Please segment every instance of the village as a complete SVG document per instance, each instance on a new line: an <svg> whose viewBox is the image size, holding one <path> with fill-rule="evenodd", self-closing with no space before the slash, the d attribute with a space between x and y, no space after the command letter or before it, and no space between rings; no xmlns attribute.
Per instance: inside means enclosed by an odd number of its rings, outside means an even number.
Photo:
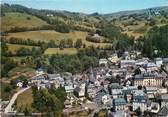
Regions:
<svg viewBox="0 0 168 117"><path fill-rule="evenodd" d="M95 68L91 66L86 72L79 74L74 74L67 72L63 73L48 74L43 71L43 69L38 69L35 75L28 83L26 87L23 82L19 81L16 85L21 88L35 86L39 89L48 88L55 88L64 87L67 95L67 99L64 103L64 107L63 114L66 115L79 112L86 111L90 111L90 116L93 116L101 110L106 108L108 116L121 117L130 117L136 113L141 113L145 116L151 116L164 117L168 116L168 107L166 106L168 103L168 90L167 92L168 82L167 72L168 68L168 58L156 58L152 60L142 57L141 52L124 52L124 54L119 58L117 54L113 54L107 58L103 58L99 59L99 67ZM13 110L5 110L7 113Z"/></svg>

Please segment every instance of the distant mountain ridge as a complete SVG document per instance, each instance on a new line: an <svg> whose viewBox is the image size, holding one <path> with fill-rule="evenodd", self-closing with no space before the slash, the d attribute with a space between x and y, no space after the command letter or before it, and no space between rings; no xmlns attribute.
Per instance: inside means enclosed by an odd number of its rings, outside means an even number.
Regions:
<svg viewBox="0 0 168 117"><path fill-rule="evenodd" d="M39 10L31 8L26 7L21 5L15 4L11 5L7 4L1 4L2 12L4 8L5 9L9 9L6 11L12 11L17 10L17 8L21 9L23 11L29 10L44 11L47 13L47 12L50 13L56 14L59 15L61 14L65 16L72 16L70 17L77 16L81 17L88 16L97 16L112 17L119 17L123 15L139 14L147 13L150 10L159 11L163 11L167 13L168 13L168 6L155 7L151 8L144 9L140 10L135 10L121 11L113 13L104 14L100 14L97 12L89 14L82 13L78 12L74 12L63 10L64 11L60 10L49 10L43 9Z"/></svg>

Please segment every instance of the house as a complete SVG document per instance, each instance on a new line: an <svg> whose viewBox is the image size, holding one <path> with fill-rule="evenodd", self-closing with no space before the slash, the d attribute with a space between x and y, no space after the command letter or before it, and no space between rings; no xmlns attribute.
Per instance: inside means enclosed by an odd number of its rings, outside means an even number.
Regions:
<svg viewBox="0 0 168 117"><path fill-rule="evenodd" d="M70 95L73 94L74 90L74 87L71 85L66 85L65 88L65 92L68 94L66 95Z"/></svg>
<svg viewBox="0 0 168 117"><path fill-rule="evenodd" d="M112 76L116 77L117 75L122 76L126 74L127 72L127 70L125 69L113 69L112 72Z"/></svg>
<svg viewBox="0 0 168 117"><path fill-rule="evenodd" d="M23 86L23 82L19 81L19 83L18 81L16 85L21 88Z"/></svg>
<svg viewBox="0 0 168 117"><path fill-rule="evenodd" d="M147 111L147 104L148 100L147 95L142 91L144 90L136 90L135 92L134 90L133 97L133 111L137 109L138 108L140 108L143 113L146 109Z"/></svg>
<svg viewBox="0 0 168 117"><path fill-rule="evenodd" d="M115 110L116 111L120 111L125 109L126 104L127 104L125 99L123 98L116 98L118 99L113 99L113 106Z"/></svg>
<svg viewBox="0 0 168 117"><path fill-rule="evenodd" d="M168 106L168 94L161 94L158 98L158 100L160 104L161 108L165 106Z"/></svg>
<svg viewBox="0 0 168 117"><path fill-rule="evenodd" d="M156 63L157 67L162 67L160 66L164 63L163 62L162 58L155 58L155 65Z"/></svg>
<svg viewBox="0 0 168 117"><path fill-rule="evenodd" d="M38 91L40 89L48 88L51 88L51 84L49 82L47 83L41 82L37 84Z"/></svg>
<svg viewBox="0 0 168 117"><path fill-rule="evenodd" d="M93 84L89 84L87 87L87 96L91 99L93 99L96 95L96 91L97 87Z"/></svg>
<svg viewBox="0 0 168 117"><path fill-rule="evenodd" d="M108 62L108 60L104 58L103 58L99 60L99 65L103 65L106 66Z"/></svg>
<svg viewBox="0 0 168 117"><path fill-rule="evenodd" d="M158 66L154 63L152 62L147 63L144 67L145 68L147 72L157 71L158 70Z"/></svg>
<svg viewBox="0 0 168 117"><path fill-rule="evenodd" d="M160 94L166 94L168 92L167 89L168 88L158 88L158 91L156 91Z"/></svg>
<svg viewBox="0 0 168 117"><path fill-rule="evenodd" d="M49 80L57 80L61 78L60 74L48 74Z"/></svg>
<svg viewBox="0 0 168 117"><path fill-rule="evenodd" d="M136 86L127 86L122 88L124 89L122 90L124 97L126 101L127 102L131 102L133 92L138 89L137 88Z"/></svg>
<svg viewBox="0 0 168 117"><path fill-rule="evenodd" d="M121 59L119 59L117 54L114 54L112 55L107 59L112 63L116 63Z"/></svg>
<svg viewBox="0 0 168 117"><path fill-rule="evenodd" d="M153 96L157 93L158 89L157 87L146 87L146 92L148 96L149 99L154 99L155 97Z"/></svg>
<svg viewBox="0 0 168 117"><path fill-rule="evenodd" d="M45 75L37 75L39 76L35 76L31 79L31 83L34 83L45 82L47 78ZM47 79L47 81L48 81L48 80Z"/></svg>
<svg viewBox="0 0 168 117"><path fill-rule="evenodd" d="M146 71L143 67L139 67L138 69L140 72L140 74L145 74L146 72Z"/></svg>
<svg viewBox="0 0 168 117"><path fill-rule="evenodd" d="M136 61L134 60L121 60L120 63L120 68L126 68L135 67L135 65Z"/></svg>
<svg viewBox="0 0 168 117"><path fill-rule="evenodd" d="M105 105L109 105L110 107L111 103L110 105L111 99L110 95L107 94L107 95L102 96L102 103Z"/></svg>
<svg viewBox="0 0 168 117"><path fill-rule="evenodd" d="M107 95L107 91L105 90L103 89L105 88L100 88L97 92L95 97L94 98L94 102L96 102L100 107L102 104L102 97L106 95Z"/></svg>
<svg viewBox="0 0 168 117"><path fill-rule="evenodd" d="M163 63L166 71L168 72L168 58L163 58L162 61L163 59Z"/></svg>
<svg viewBox="0 0 168 117"><path fill-rule="evenodd" d="M129 60L130 58L130 53L127 51L123 53L123 56L125 60Z"/></svg>
<svg viewBox="0 0 168 117"><path fill-rule="evenodd" d="M79 98L81 98L85 96L85 83L81 84L81 85L76 87L74 90L74 94Z"/></svg>
<svg viewBox="0 0 168 117"><path fill-rule="evenodd" d="M40 75L44 74L44 72L42 68L40 68L36 70L36 72L39 76Z"/></svg>
<svg viewBox="0 0 168 117"><path fill-rule="evenodd" d="M112 85L111 83L109 87L110 93L113 99L122 98L123 98L123 91L122 93L123 88L120 84L119 86L119 83L112 83Z"/></svg>
<svg viewBox="0 0 168 117"><path fill-rule="evenodd" d="M148 58L144 58L140 59L136 60L136 61L135 65L138 66L143 66L147 64L149 60Z"/></svg>
<svg viewBox="0 0 168 117"><path fill-rule="evenodd" d="M133 82L135 86L139 86L140 85L142 86L155 87L153 86L157 87L161 87L162 85L162 83L164 78L160 73L159 75L156 71L155 73L148 73L135 75L133 79Z"/></svg>

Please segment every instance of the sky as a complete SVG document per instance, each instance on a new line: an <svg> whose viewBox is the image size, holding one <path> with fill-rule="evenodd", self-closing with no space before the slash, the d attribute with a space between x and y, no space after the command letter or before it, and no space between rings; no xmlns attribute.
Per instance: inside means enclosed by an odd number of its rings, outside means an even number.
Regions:
<svg viewBox="0 0 168 117"><path fill-rule="evenodd" d="M131 10L136 10L148 8L162 6L168 6L168 0L1 0L1 3L18 4L26 6L30 8L41 9L61 10L65 10L73 12L79 12L88 13L88 14L96 12L104 14L105 13L111 13L120 11Z"/></svg>

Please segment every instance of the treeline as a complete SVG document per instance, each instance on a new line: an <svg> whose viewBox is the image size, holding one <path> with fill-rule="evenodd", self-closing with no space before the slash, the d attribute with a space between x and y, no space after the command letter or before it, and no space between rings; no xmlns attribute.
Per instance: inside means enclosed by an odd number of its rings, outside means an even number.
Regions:
<svg viewBox="0 0 168 117"><path fill-rule="evenodd" d="M74 48L78 49L81 48L85 48L86 46L82 41L81 39L77 39L74 43L72 39L63 39L57 44L54 40L50 40L49 42L40 41L36 41L29 39L25 39L12 37L8 39L2 37L1 39L2 45L3 46L5 46L3 47L7 49L4 51L3 51L5 56L31 56L29 55L33 56L34 54L34 52L39 55L40 53L40 55L44 53L44 51L48 48L60 48L61 50L65 48ZM15 54L14 54L8 50L8 48L6 44L6 43L15 44L25 45L32 46L36 46L31 49L23 47L18 49Z"/></svg>
<svg viewBox="0 0 168 117"><path fill-rule="evenodd" d="M39 46L43 44L43 43L47 43L43 41L35 41L28 38L29 39L25 39L12 37L8 39L4 38L1 38L1 41L4 42L12 44L16 44L25 45L35 46Z"/></svg>

